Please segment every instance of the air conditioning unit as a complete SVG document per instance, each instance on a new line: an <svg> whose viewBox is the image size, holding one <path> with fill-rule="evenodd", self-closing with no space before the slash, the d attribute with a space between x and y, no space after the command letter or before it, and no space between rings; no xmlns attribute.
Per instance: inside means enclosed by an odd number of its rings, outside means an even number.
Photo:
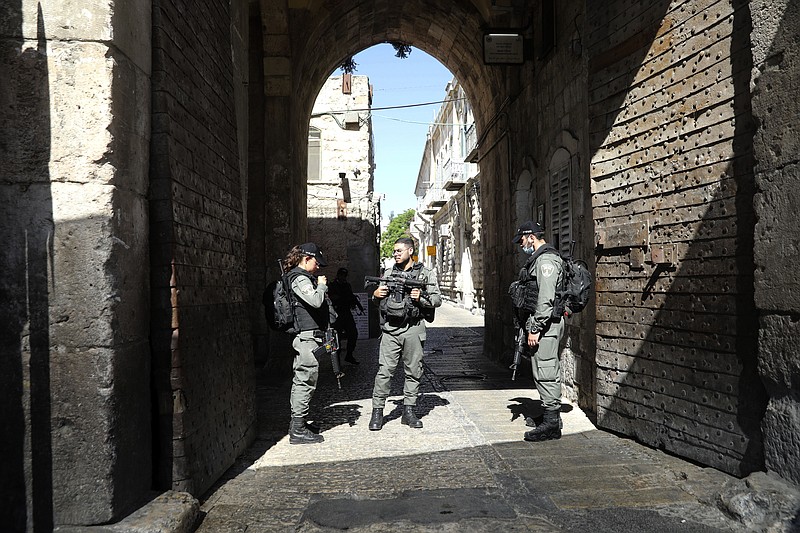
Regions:
<svg viewBox="0 0 800 533"><path fill-rule="evenodd" d="M346 111L344 118L345 127L350 128L359 128L359 113L355 111Z"/></svg>

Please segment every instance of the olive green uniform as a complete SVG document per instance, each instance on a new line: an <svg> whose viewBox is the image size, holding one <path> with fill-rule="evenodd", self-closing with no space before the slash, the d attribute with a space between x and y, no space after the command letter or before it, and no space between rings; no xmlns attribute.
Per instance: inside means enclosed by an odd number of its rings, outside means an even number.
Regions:
<svg viewBox="0 0 800 533"><path fill-rule="evenodd" d="M324 340L321 334L328 327L329 321L328 301L326 295L328 287L324 284L316 284L306 275L294 275L291 284L291 290L302 300L296 308L296 315L300 331L293 338L292 345L296 353L293 364L293 378L290 396L291 416L304 418L308 415L310 400L316 388L319 372L319 361L312 353L317 347L321 346Z"/></svg>
<svg viewBox="0 0 800 533"><path fill-rule="evenodd" d="M538 285L538 295L535 312L528 317L525 326L526 331L541 334L538 346L531 357L532 371L535 383L545 410L561 410L561 389L562 383L558 350L564 327L564 320L552 318L556 289L563 274L563 261L558 254L545 252L538 255L528 269L529 276L535 278Z"/></svg>
<svg viewBox="0 0 800 533"><path fill-rule="evenodd" d="M419 301L411 301L416 310L412 309L405 319L401 320L392 319L387 316L385 302L390 296L381 300L380 306L381 336L379 358L379 367L374 383L372 404L374 409L383 409L390 392L390 381L401 359L403 362L405 375L404 388L404 405L409 406L416 405L423 368L422 364L424 343L426 339L426 328L423 313L431 317L433 309L441 305L441 297L435 273L417 263L413 266L420 271L414 279L431 283L422 293ZM396 268L385 272L384 277L404 271Z"/></svg>

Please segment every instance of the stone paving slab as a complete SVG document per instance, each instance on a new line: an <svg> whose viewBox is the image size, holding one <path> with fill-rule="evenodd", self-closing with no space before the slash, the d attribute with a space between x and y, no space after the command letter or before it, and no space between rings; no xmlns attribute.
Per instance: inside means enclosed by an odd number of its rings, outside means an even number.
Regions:
<svg viewBox="0 0 800 533"><path fill-rule="evenodd" d="M388 421L382 431L368 431L372 384L377 366L378 339L361 340L355 352L361 365L347 365L339 390L328 362L323 360L318 389L312 401L312 416L320 425L326 442L316 445L290 445L287 438L289 382L277 382L262 374L258 380L259 426L257 441L201 500L203 519L197 530L203 533L234 531L406 531L744 531L738 523L728 519L713 506L713 489L731 479L725 474L688 463L597 429L577 406L566 404L562 410L563 437L555 442L529 443L522 440L526 417L542 412L538 396L524 372L513 382L509 370L482 356L482 319L454 307L442 306L428 332L422 393L416 409L425 426L418 431L399 424L402 399L402 370L398 369L385 412Z"/></svg>

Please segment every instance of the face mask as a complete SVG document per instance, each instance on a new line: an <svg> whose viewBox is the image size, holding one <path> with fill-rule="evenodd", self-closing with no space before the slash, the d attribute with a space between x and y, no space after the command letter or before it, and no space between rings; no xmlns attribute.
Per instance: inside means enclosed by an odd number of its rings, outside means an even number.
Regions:
<svg viewBox="0 0 800 533"><path fill-rule="evenodd" d="M534 254L535 248L532 246L529 247L523 247L522 250L525 254L530 255Z"/></svg>

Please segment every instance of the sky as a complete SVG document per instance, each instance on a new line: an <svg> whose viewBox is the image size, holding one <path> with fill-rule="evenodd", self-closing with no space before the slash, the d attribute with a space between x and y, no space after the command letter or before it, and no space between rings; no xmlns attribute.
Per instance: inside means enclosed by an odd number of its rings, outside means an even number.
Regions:
<svg viewBox="0 0 800 533"><path fill-rule="evenodd" d="M385 231L391 211L396 215L416 206L414 190L425 144L428 128L441 104L437 104L399 109L373 110L372 115L376 163L374 187L376 193L386 195L381 202L382 225L381 231ZM446 86L453 76L439 61L419 49L413 48L411 54L405 59L395 58L395 49L389 44L380 44L363 51L355 56L356 68L354 75L367 75L373 88L373 108L442 101L446 96ZM337 70L333 75L340 75L341 71Z"/></svg>

